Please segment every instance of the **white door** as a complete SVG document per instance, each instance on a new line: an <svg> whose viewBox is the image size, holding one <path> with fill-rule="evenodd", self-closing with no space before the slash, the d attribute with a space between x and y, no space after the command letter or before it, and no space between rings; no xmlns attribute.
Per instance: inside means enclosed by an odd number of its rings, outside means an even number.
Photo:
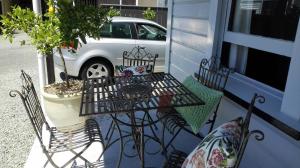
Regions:
<svg viewBox="0 0 300 168"><path fill-rule="evenodd" d="M153 55L158 54L158 58L157 58L155 67L155 71L164 71L165 52L166 42L166 31L163 29L155 25L143 23L139 23L135 26L137 26L137 36L136 45L140 47L144 47L146 51L151 53Z"/></svg>

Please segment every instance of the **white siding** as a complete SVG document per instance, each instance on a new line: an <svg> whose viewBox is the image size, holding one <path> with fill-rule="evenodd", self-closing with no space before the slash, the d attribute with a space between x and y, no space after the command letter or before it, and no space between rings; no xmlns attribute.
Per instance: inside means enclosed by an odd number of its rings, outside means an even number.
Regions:
<svg viewBox="0 0 300 168"><path fill-rule="evenodd" d="M171 19L171 23L167 26L171 36L168 42L168 50L166 54L169 61L168 63L169 67L167 70L169 72L181 81L187 76L193 74L197 69L199 65L201 59L205 57L210 57L212 52L212 38L213 34L211 34L209 29L214 29L209 25L215 25L215 23L210 23L211 5L210 0L174 0L169 4L169 8L172 12L167 19Z"/></svg>
<svg viewBox="0 0 300 168"><path fill-rule="evenodd" d="M204 19L208 19L209 15L209 0L185 0L187 1L182 0L176 1L176 0L174 1L173 16L175 17L194 18Z"/></svg>

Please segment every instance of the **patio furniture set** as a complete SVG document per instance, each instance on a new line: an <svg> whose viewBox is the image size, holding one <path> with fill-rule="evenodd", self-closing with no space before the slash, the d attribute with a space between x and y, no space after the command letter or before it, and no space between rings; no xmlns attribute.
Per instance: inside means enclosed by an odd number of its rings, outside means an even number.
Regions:
<svg viewBox="0 0 300 168"><path fill-rule="evenodd" d="M250 105L245 120L241 117L224 124L213 130L214 123L216 119L217 112L230 70L219 65L217 59L202 59L199 70L194 76L187 77L182 83L170 74L153 72L157 55L152 55L143 48L138 47L129 52L125 51L123 55L123 65L117 67L119 74L113 77L92 78L84 80L82 95L81 107L78 113L81 116L97 115L102 116L109 116L111 122L105 137L97 122L88 118L84 124L62 128L50 127L46 120L33 84L29 75L22 71L21 78L23 83L21 91L12 90L9 95L14 97L18 94L22 100L43 150L48 159L46 166L49 162L55 167L65 167L70 164L74 167L105 167L105 151L118 142L120 150L116 167L122 167L122 158L127 157L138 157L140 161L140 167L147 167L145 154L162 154L166 161L161 167L171 168L180 167L238 167L242 158L248 139L252 134L256 134L255 138L260 141L264 139L264 135L260 130L249 131L249 126L252 110L256 101L263 103L264 97L255 94ZM189 156L181 151L175 150L171 151L169 147L175 148L172 144L182 130L200 138L200 143ZM97 162L92 163L81 154L94 143L100 143L103 150ZM68 150L75 155L63 165L57 165L52 159L53 154ZM146 145L150 140L160 146L159 152L151 153L147 152ZM204 136L199 133L200 128L205 124L210 124L208 135ZM131 156L123 149L129 145L129 141L133 142L132 148L137 152ZM44 133L49 132L50 138L49 144L45 144ZM165 131L169 132L172 136L171 140L166 143ZM158 123L162 125L162 135L157 135ZM86 165L77 165L76 159L83 159ZM123 130L122 127L130 128L129 131ZM150 134L145 132L146 128L150 130ZM149 115L156 112L156 116Z"/></svg>

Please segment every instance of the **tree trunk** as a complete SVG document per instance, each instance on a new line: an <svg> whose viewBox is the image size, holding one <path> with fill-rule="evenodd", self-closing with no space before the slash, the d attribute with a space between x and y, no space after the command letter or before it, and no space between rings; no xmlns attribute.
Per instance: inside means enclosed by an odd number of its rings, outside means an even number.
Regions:
<svg viewBox="0 0 300 168"><path fill-rule="evenodd" d="M50 54L46 56L46 60L47 74L48 84L51 84L55 82L55 75L54 64L53 57L53 53Z"/></svg>
<svg viewBox="0 0 300 168"><path fill-rule="evenodd" d="M65 78L67 85L68 89L70 87L69 80L69 76L68 75L66 66L64 58L60 47L57 48L61 58L63 64L64 70Z"/></svg>

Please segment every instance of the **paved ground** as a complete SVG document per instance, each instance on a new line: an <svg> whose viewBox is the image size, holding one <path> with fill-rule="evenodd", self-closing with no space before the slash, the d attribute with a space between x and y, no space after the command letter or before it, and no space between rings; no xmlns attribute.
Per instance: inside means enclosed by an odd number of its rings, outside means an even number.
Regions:
<svg viewBox="0 0 300 168"><path fill-rule="evenodd" d="M6 168L19 168L23 167L34 140L35 136L28 117L21 101L19 98L11 98L8 93L10 89L20 89L20 70L22 69L31 75L35 84L37 92L39 91L38 84L38 80L37 59L35 50L31 45L20 46L19 41L26 38L25 34L16 34L17 39L12 45L0 35L0 107L0 158L1 167Z"/></svg>

